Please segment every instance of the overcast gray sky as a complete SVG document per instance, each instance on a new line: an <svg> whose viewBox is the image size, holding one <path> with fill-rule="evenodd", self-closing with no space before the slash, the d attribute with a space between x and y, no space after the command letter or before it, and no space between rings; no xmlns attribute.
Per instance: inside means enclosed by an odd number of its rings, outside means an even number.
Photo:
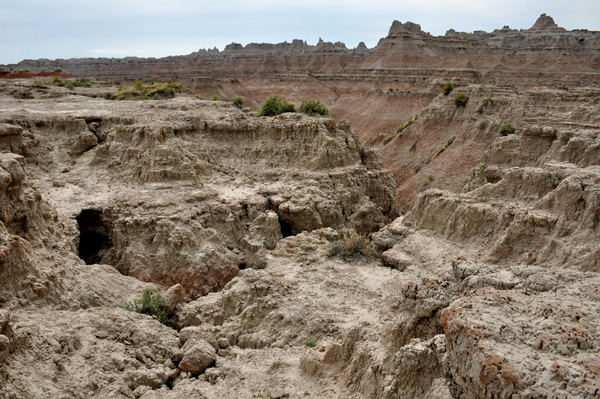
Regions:
<svg viewBox="0 0 600 399"><path fill-rule="evenodd" d="M0 64L15 63L23 59L87 57L122 57L126 56L157 57L188 54L201 48L222 48L229 43L267 42L272 43L302 39L314 45L321 36L325 41L343 41L350 49L363 40L369 48L375 46L379 39L386 36L393 20L410 21L420 24L422 29L436 35L442 35L449 29L464 31L500 29L505 25L518 29L531 27L540 14L545 13L553 17L559 25L567 29L600 30L600 0L469 0L453 1L431 0L392 1L322 0L255 0L251 2L235 0L220 1L164 0L0 0Z"/></svg>

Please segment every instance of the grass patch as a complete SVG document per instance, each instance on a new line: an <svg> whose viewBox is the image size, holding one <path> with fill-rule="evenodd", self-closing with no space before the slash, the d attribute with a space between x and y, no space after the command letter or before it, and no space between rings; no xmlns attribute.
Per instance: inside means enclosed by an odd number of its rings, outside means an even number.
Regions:
<svg viewBox="0 0 600 399"><path fill-rule="evenodd" d="M273 95L267 99L261 110L258 112L257 116L275 116L283 113L290 112L296 112L295 106L284 98L277 95Z"/></svg>
<svg viewBox="0 0 600 399"><path fill-rule="evenodd" d="M159 322L170 327L173 323L173 320L168 316L164 308L164 300L162 296L150 289L143 290L143 295L141 300L136 300L126 303L120 307L126 310L156 317Z"/></svg>
<svg viewBox="0 0 600 399"><path fill-rule="evenodd" d="M65 87L72 90L76 87L91 87L92 85L90 80L85 78L82 78L74 80L63 80L58 77L55 77L49 84L56 86Z"/></svg>
<svg viewBox="0 0 600 399"><path fill-rule="evenodd" d="M479 129L482 130L486 129L488 126L488 121L486 120L481 120L478 125Z"/></svg>
<svg viewBox="0 0 600 399"><path fill-rule="evenodd" d="M486 165L484 164L480 164L477 170L476 175L476 176L481 184L485 182L485 175Z"/></svg>
<svg viewBox="0 0 600 399"><path fill-rule="evenodd" d="M307 340L305 343L307 346L312 348L316 346L318 339L319 338L315 336Z"/></svg>
<svg viewBox="0 0 600 399"><path fill-rule="evenodd" d="M300 107L300 112L304 113L311 116L315 116L332 117L332 115L328 108L322 104L321 104L319 100L314 100L311 99L307 100L303 100Z"/></svg>
<svg viewBox="0 0 600 399"><path fill-rule="evenodd" d="M145 84L141 81L136 81L133 86L122 86L118 92L112 97L121 100L140 100L163 99L174 98L177 93L188 92L190 91L178 82L162 83L155 83Z"/></svg>
<svg viewBox="0 0 600 399"><path fill-rule="evenodd" d="M350 231L349 233L345 233L341 238L330 245L328 256L338 256L347 261L352 261L371 257L372 258L379 258L381 254L376 250L373 244L368 237L360 235L355 231Z"/></svg>
<svg viewBox="0 0 600 399"><path fill-rule="evenodd" d="M397 127L396 132L386 136L383 141L384 145L390 142L396 135L400 133L407 128L418 119L419 115L417 113L414 117L405 122L401 125Z"/></svg>
<svg viewBox="0 0 600 399"><path fill-rule="evenodd" d="M219 96L217 95L213 95L213 98L212 96L211 101L217 101L219 100Z"/></svg>

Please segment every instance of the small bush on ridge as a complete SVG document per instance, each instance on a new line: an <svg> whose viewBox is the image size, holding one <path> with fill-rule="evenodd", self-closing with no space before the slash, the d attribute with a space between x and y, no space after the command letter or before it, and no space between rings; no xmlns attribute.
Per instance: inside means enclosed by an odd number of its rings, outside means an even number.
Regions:
<svg viewBox="0 0 600 399"><path fill-rule="evenodd" d="M452 82L448 82L443 88L442 90L443 94L447 96L448 95L454 90L455 86Z"/></svg>
<svg viewBox="0 0 600 399"><path fill-rule="evenodd" d="M243 106L243 105L245 102L241 96L236 96L233 100L233 104L237 107L241 109Z"/></svg>
<svg viewBox="0 0 600 399"><path fill-rule="evenodd" d="M275 116L287 112L296 112L294 104L290 103L284 98L277 95L272 95L274 96L269 97L257 115L258 116Z"/></svg>
<svg viewBox="0 0 600 399"><path fill-rule="evenodd" d="M500 133L502 136L506 136L514 133L516 129L515 128L509 121L508 123L507 123L501 127Z"/></svg>
<svg viewBox="0 0 600 399"><path fill-rule="evenodd" d="M303 100L301 104L300 111L301 112L311 116L319 116L332 117L332 115L328 108L321 104L319 100Z"/></svg>
<svg viewBox="0 0 600 399"><path fill-rule="evenodd" d="M469 98L470 97L463 93L460 93L455 97L454 101L457 106L465 106L469 99Z"/></svg>

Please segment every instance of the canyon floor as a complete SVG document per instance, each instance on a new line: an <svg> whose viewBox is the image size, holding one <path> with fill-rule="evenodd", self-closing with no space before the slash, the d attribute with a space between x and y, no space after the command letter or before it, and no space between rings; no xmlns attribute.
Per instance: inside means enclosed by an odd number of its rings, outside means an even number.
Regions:
<svg viewBox="0 0 600 399"><path fill-rule="evenodd" d="M588 398L600 396L600 239L600 91L596 88L543 88L520 91L513 87L459 82L452 97L441 94L441 80L431 84L426 95L432 98L415 122L384 145L381 137L364 146L349 122L290 113L260 118L250 109L184 95L169 100L121 101L104 99L107 87L67 89L26 79L0 82L0 398L463 398ZM168 327L154 318L119 307L140 297L147 288L163 294L174 322ZM377 256L332 256L332 246L354 233L369 235ZM509 120L516 126L515 134L499 135L500 127ZM458 92L470 95L465 108L453 103Z"/></svg>

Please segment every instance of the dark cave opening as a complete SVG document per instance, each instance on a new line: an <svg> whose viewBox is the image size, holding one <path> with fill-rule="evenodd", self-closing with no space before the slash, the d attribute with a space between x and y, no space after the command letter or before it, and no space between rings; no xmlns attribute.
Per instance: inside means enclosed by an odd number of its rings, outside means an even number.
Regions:
<svg viewBox="0 0 600 399"><path fill-rule="evenodd" d="M289 237L295 234L292 233L292 227L290 223L283 221L280 219L279 218L280 228L281 226L281 231L283 238Z"/></svg>
<svg viewBox="0 0 600 399"><path fill-rule="evenodd" d="M103 217L103 213L101 210L85 209L76 218L80 232L79 251L79 257L84 260L86 264L91 264L100 263L102 258L112 247L112 242L109 236L109 225Z"/></svg>

